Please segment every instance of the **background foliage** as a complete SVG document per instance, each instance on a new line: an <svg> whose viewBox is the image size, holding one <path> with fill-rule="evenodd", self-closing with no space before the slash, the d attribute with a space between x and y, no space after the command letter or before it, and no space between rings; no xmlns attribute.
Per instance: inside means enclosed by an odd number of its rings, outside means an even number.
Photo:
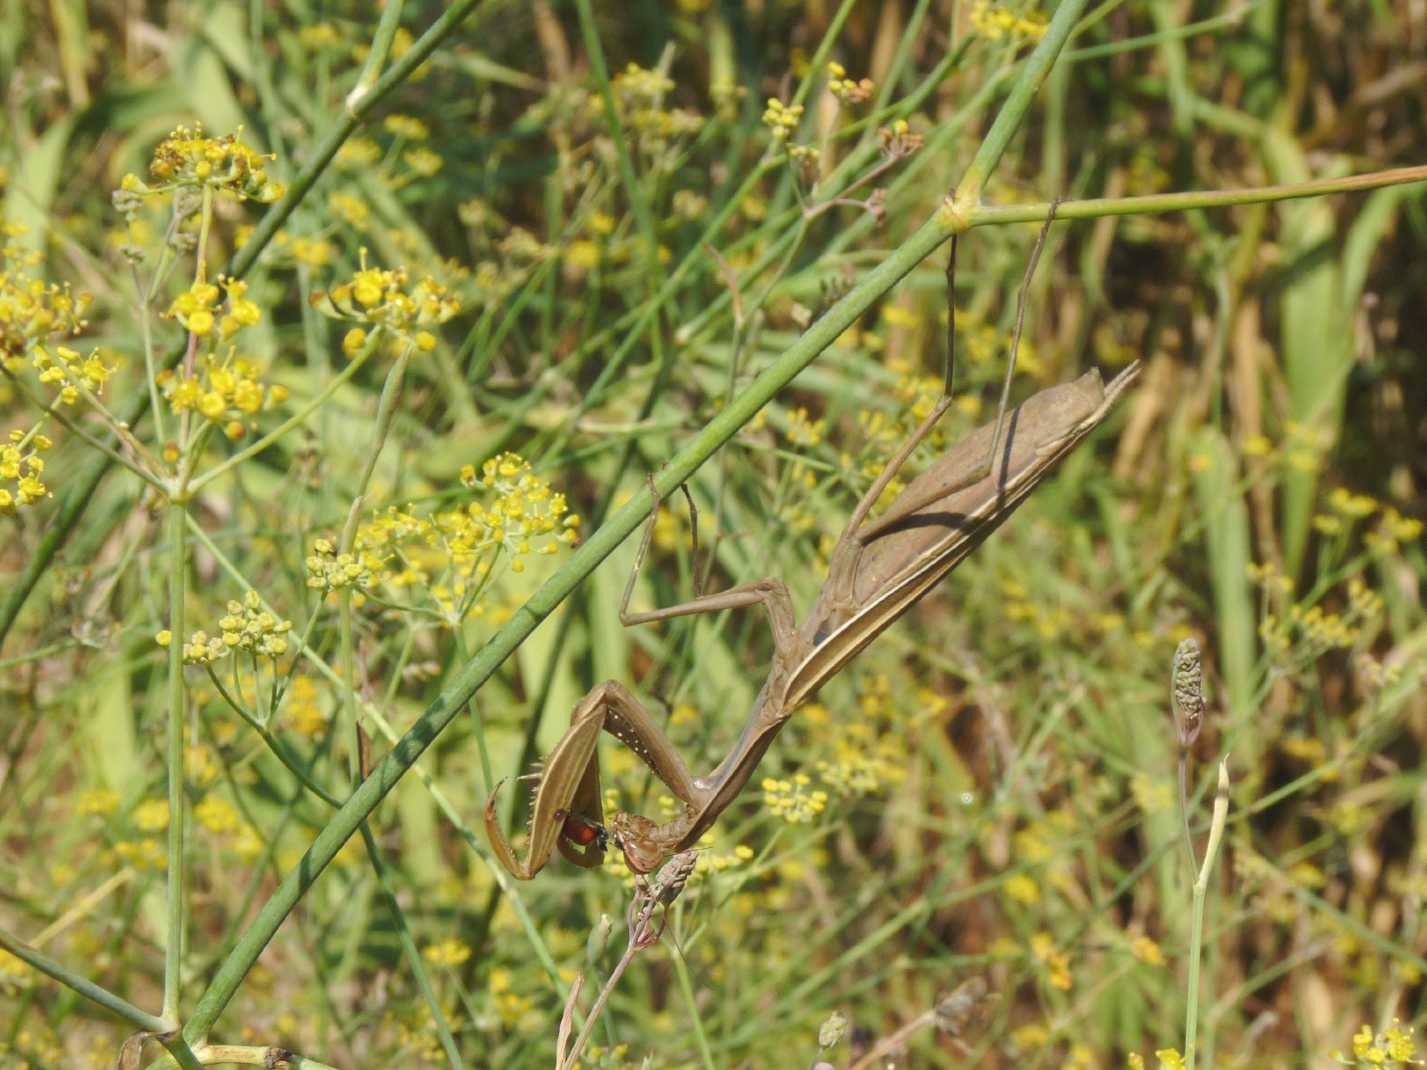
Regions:
<svg viewBox="0 0 1427 1070"><path fill-rule="evenodd" d="M1142 358L1146 372L1111 427L1074 455L1005 528L793 720L717 830L663 940L624 977L584 1065L728 1066L853 1065L972 976L986 983L978 1022L908 1033L913 1065L1106 1066L1182 1042L1190 877L1182 849L1167 682L1174 645L1191 634L1203 642L1212 705L1190 769L1190 794L1206 800L1218 756L1231 754L1230 830L1211 892L1200 1032L1205 1065L1328 1065L1358 1034L1422 1018L1427 881L1422 496L1427 439L1422 186L1343 197L1057 225L1030 290L1017 393ZM253 418L264 433L348 367L343 332L312 300L369 263L434 278L462 303L429 352L416 352L366 501L424 517L471 500L460 470L515 449L591 530L932 211L963 170L1050 11L944 1L861 4L684 1L612 6L484 3L356 128L246 276L262 315L243 351L286 399ZM770 648L758 613L617 628L632 545L618 551L520 647L370 821L399 917L355 838L307 894L220 1020L215 1039L287 1048L344 1068L448 1064L401 934L415 938L428 983L468 1065L545 1066L574 972L606 973L621 950L627 873L553 864L513 899L495 884L476 817L489 788L548 748L592 683L617 678L654 704L696 770L718 760L757 689ZM159 251L167 217L156 211L124 226L109 195L178 124L242 135L289 184L342 119L376 30L368 5L8 4L0 28L6 123L0 164L12 259L40 253L39 276L94 295L82 341L118 366L104 394L121 411L145 394L144 340L123 244ZM104 479L0 651L0 924L140 1007L158 1006L164 960L165 592L162 504L120 470ZM1106 3L1072 37L983 196L999 204L1281 183L1420 163L1426 22L1419 4ZM915 269L693 478L702 551L695 557L682 501L660 513L639 606L686 599L710 552L714 588L775 573L809 606L849 506L937 394L946 320L940 259ZM337 627L303 572L315 540L338 532L363 474L387 358L373 357L305 424L195 497L188 618L201 626L251 586L335 667ZM185 791L191 813L188 1003L330 814L192 668ZM388 559L413 571L356 610L356 691L402 733L553 566L506 553L459 627L441 617L458 600L430 548L408 547ZM943 448L990 413L1034 226L979 227L960 242L958 400L935 446ZM109 1066L130 1028L0 952L0 1067ZM340 673L297 656L272 734L339 798L350 789ZM55 427L42 500L5 518L0 586L19 581L90 447ZM658 816L662 788L610 745L603 769L620 805ZM251 241L260 208L220 201L207 255L217 266ZM4 431L36 421L21 379L0 379ZM406 4L392 63L440 12ZM823 1051L818 1029L837 1011L852 1028ZM161 353L184 341L177 323L154 319ZM161 312L188 284L180 270L153 304ZM378 757L395 736L364 720Z"/></svg>

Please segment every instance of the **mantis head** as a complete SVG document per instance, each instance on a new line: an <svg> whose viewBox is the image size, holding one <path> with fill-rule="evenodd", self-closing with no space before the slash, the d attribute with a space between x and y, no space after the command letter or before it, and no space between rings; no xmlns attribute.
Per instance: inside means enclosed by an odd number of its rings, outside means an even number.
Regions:
<svg viewBox="0 0 1427 1070"><path fill-rule="evenodd" d="M659 834L660 825L640 815L617 811L611 818L609 830L614 843L624 854L627 865L637 874L645 875L654 871L669 857L671 850Z"/></svg>

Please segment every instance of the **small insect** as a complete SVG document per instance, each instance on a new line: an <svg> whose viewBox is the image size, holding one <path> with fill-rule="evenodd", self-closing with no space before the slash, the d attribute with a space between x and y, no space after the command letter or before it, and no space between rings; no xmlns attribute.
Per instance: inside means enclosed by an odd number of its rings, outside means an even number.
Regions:
<svg viewBox="0 0 1427 1070"><path fill-rule="evenodd" d="M766 578L672 607L637 613L627 611L634 584L649 548L659 505L658 494L621 602L620 619L625 626L685 615L759 606L768 614L775 648L767 678L730 753L710 773L695 777L652 716L624 685L610 680L593 688L572 712L570 727L550 753L534 799L527 859L518 861L495 816L498 783L483 811L493 852L517 879L531 879L557 850L573 863L590 869L601 864L606 840L596 743L602 729L632 749L682 804L682 812L663 824L629 812L613 813L607 831L634 873L651 874L674 854L690 849L743 789L771 742L799 705L938 583L1006 519L1062 459L1098 427L1140 372L1136 362L1105 385L1093 369L1075 381L1047 388L1008 412L1005 405L1024 311L1024 284L998 419L968 435L918 477L875 519L868 515L887 487L951 404L954 248L947 272L950 315L946 385L943 396L858 503L831 556L828 579L806 620L799 626L787 587L778 578ZM1044 228L1027 271L1028 283L1046 233Z"/></svg>
<svg viewBox="0 0 1427 1070"><path fill-rule="evenodd" d="M561 836L579 846L585 847L595 843L597 851L604 852L608 849L609 832L604 826L573 813L565 813L561 827Z"/></svg>

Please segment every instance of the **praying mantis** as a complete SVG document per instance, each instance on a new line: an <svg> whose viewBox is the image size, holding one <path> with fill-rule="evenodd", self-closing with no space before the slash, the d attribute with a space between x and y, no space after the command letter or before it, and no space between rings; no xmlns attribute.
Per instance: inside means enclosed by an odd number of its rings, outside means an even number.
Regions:
<svg viewBox="0 0 1427 1070"><path fill-rule="evenodd" d="M803 702L949 573L1018 507L1055 465L1103 421L1138 375L1139 362L1129 365L1107 385L1095 369L1073 381L1046 388L1008 412L1006 403L1024 312L1025 285L1018 304L1017 323L997 420L970 433L915 479L873 520L868 515L893 479L950 406L953 355L955 240L948 265L948 353L944 394L858 502L831 555L827 580L805 621L799 626L787 586L777 578L762 579L661 609L631 613L628 602L649 547L659 502L657 494L621 604L620 619L625 626L729 609L762 607L769 619L774 647L768 675L729 754L710 773L695 777L652 716L625 685L613 680L596 685L574 709L568 730L547 756L534 797L526 859L518 860L496 817L497 784L486 804L483 818L494 854L517 879L531 880L556 850L581 868L598 867L611 838L635 874L650 874L675 853L691 848L741 792L778 732ZM661 824L634 813L616 812L605 825L596 745L602 729L630 748L682 803L682 813ZM1054 215L1053 209L1027 267L1028 282Z"/></svg>

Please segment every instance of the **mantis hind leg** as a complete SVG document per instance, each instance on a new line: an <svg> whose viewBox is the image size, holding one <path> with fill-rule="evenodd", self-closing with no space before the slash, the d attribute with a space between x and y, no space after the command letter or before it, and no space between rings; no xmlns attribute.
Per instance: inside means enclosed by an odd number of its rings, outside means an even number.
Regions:
<svg viewBox="0 0 1427 1070"><path fill-rule="evenodd" d="M839 541L839 549L848 541L855 542L859 548L889 528L950 493L974 485L990 475L1002 446L1011 385L1015 370L1024 321L1026 296L1059 204L1057 200L1052 203L1033 250L1018 294L1015 326L998 406L991 446L981 464L954 483L931 486L922 497L898 497L875 521L867 522L868 513L916 448L927 436L951 404L955 362L955 300L954 285L957 243L953 237L947 270L948 328L943 393L931 412L892 458L854 511ZM855 574L857 553L849 552L850 576Z"/></svg>

